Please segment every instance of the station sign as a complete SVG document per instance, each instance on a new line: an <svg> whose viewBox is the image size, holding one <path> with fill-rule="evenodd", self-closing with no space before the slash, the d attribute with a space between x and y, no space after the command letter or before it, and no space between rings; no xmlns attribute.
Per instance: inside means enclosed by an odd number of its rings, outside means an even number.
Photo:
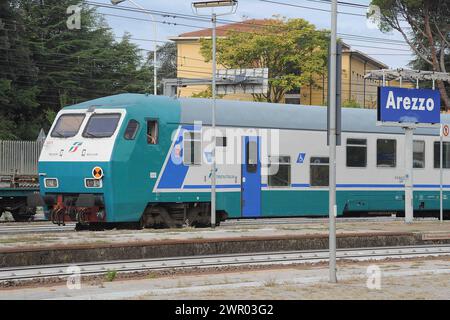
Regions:
<svg viewBox="0 0 450 320"><path fill-rule="evenodd" d="M440 95L438 90L424 89L413 89L394 87L378 87L378 121L387 122L428 123L426 124L436 123L440 123Z"/></svg>

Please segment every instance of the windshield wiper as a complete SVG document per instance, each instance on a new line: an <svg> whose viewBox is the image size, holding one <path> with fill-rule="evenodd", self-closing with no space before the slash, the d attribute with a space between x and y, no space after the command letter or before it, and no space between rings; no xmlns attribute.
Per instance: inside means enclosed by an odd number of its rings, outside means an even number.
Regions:
<svg viewBox="0 0 450 320"><path fill-rule="evenodd" d="M95 138L99 138L102 136L98 136L94 134L89 132L85 132L84 135L90 137Z"/></svg>
<svg viewBox="0 0 450 320"><path fill-rule="evenodd" d="M55 136L65 138L66 136L60 132L58 131L56 131L54 130L51 135L54 136L52 135L57 135Z"/></svg>

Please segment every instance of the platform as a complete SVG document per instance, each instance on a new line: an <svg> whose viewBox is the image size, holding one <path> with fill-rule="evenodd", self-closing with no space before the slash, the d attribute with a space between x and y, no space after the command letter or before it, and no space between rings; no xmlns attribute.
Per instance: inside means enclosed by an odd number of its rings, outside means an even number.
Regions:
<svg viewBox="0 0 450 320"><path fill-rule="evenodd" d="M268 252L295 250L316 250L328 248L328 223L318 220L314 222L306 222L271 224L248 224L231 223L215 229L195 229L191 228L158 230L152 229L136 230L87 231L77 232L71 231L54 233L12 234L0 235L0 265L5 266L68 263L129 259L153 258L231 253ZM348 248L376 247L450 243L450 221L419 221L409 224L399 221L346 221L337 223L337 248Z"/></svg>

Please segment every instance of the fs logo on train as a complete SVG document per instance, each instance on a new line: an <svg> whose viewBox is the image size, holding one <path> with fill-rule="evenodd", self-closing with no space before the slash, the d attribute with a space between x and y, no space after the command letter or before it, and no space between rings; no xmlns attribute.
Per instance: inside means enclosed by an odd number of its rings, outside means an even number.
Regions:
<svg viewBox="0 0 450 320"><path fill-rule="evenodd" d="M104 174L103 173L103 169L101 167L97 166L93 168L92 173L93 178L97 179L101 179L102 178Z"/></svg>

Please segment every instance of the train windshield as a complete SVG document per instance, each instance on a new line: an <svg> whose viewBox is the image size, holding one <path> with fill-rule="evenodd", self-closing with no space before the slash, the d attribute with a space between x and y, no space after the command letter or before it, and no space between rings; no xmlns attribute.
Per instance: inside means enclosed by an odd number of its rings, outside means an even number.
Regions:
<svg viewBox="0 0 450 320"><path fill-rule="evenodd" d="M100 138L111 137L114 133L117 127L120 118L120 114L93 114L90 118L87 124L83 133L83 137L92 138Z"/></svg>
<svg viewBox="0 0 450 320"><path fill-rule="evenodd" d="M85 114L64 114L59 117L55 126L51 134L52 137L66 138L75 136L78 132L81 125L85 117Z"/></svg>

